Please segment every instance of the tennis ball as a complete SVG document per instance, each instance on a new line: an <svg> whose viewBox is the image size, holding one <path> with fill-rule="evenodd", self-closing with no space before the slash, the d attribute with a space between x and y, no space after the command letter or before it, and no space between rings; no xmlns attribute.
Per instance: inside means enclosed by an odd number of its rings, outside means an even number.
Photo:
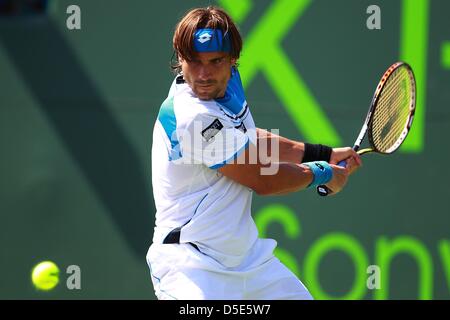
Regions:
<svg viewBox="0 0 450 320"><path fill-rule="evenodd" d="M35 266L32 271L32 282L36 288L36 289L46 291L53 289L57 285L59 281L59 270L58 266L54 263L50 261L43 261Z"/></svg>

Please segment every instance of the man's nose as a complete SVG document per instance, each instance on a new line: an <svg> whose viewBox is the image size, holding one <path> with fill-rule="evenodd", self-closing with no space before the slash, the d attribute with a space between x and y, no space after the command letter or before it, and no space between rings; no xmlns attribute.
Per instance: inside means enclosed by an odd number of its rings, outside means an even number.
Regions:
<svg viewBox="0 0 450 320"><path fill-rule="evenodd" d="M200 80L209 80L212 74L211 69L210 67L206 65L203 65L199 67L199 71L198 76Z"/></svg>

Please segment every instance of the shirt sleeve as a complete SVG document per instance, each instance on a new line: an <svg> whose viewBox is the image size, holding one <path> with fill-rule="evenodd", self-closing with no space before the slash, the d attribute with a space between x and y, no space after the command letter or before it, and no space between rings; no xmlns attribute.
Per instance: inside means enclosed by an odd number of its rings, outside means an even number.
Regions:
<svg viewBox="0 0 450 320"><path fill-rule="evenodd" d="M226 91L224 97L220 98L216 98L215 100L233 114L237 116L242 112L247 104L244 91L241 80L240 75L238 71L235 67L232 67L230 80L228 82Z"/></svg>
<svg viewBox="0 0 450 320"><path fill-rule="evenodd" d="M233 162L248 146L249 142L249 138L245 132L236 128L234 124L226 118L210 114L198 114L193 120L188 123L179 138L183 161L192 164L203 164L212 169L217 169L225 165Z"/></svg>

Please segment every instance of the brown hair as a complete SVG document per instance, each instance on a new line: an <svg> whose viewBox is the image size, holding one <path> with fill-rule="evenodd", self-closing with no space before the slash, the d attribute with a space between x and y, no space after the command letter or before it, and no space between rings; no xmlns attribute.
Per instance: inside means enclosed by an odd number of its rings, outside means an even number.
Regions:
<svg viewBox="0 0 450 320"><path fill-rule="evenodd" d="M177 25L173 37L174 58L171 64L173 71L177 73L181 71L181 65L177 58L181 58L184 60L192 60L195 55L193 40L196 29L205 28L218 29L222 30L224 36L228 33L230 37L231 47L230 57L238 60L242 47L242 40L239 32L235 24L229 15L221 8L213 6L209 6L205 8L199 8L193 9L186 13Z"/></svg>

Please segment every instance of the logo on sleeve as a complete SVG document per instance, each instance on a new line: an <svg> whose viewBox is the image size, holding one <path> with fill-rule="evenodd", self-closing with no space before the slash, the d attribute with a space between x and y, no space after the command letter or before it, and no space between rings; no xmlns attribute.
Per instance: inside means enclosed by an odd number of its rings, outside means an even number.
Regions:
<svg viewBox="0 0 450 320"><path fill-rule="evenodd" d="M204 139L208 142L223 128L223 124L218 120L220 119L216 119L206 128L202 131L202 135Z"/></svg>

